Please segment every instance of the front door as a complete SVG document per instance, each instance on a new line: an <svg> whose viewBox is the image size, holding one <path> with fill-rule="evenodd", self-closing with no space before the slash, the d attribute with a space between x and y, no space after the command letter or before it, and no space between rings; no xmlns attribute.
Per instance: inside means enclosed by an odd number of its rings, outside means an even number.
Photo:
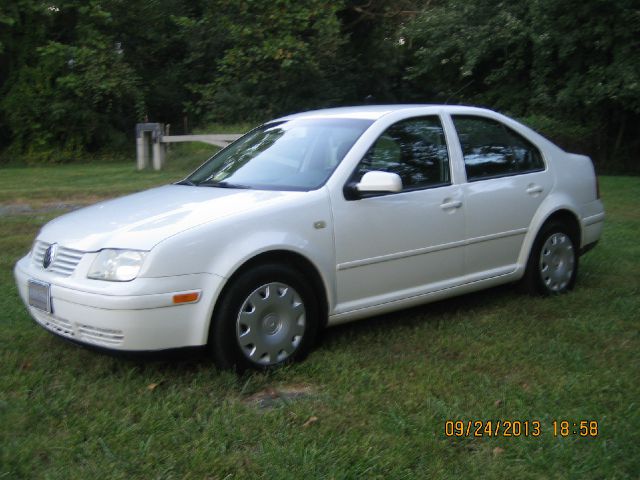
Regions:
<svg viewBox="0 0 640 480"><path fill-rule="evenodd" d="M396 173L401 177L403 188L401 192L378 195L352 200L340 199L333 202L337 271L338 304L334 313L341 313L410 297L452 285L464 273L464 247L465 225L462 187L451 183L449 156L442 125L438 116L424 116L401 121L388 128L375 142L361 161L349 181L358 182L367 171L384 171Z"/></svg>

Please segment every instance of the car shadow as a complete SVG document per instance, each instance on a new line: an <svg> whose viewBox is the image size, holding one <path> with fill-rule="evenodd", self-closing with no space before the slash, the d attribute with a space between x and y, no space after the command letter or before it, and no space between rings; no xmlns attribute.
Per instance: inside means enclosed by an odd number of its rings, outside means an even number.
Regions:
<svg viewBox="0 0 640 480"><path fill-rule="evenodd" d="M503 303L508 296L520 295L514 284L506 284L475 292L391 312L362 319L326 328L323 333L320 346L330 344L346 336L352 337L361 334L402 327L419 325L425 323L431 323L439 326L441 322L445 322L452 317L481 308L485 309Z"/></svg>

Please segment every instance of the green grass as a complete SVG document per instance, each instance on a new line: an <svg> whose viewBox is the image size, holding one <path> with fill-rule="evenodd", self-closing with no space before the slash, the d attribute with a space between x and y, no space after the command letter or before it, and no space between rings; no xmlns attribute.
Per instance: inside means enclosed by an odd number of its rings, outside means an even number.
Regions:
<svg viewBox="0 0 640 480"><path fill-rule="evenodd" d="M24 203L34 205L57 202L91 203L99 200L133 192L182 179L218 150L216 146L200 143L172 144L167 155L166 169L160 171L146 170L136 171L135 157L128 163L84 163L68 165L33 167L13 167L0 169L0 204L15 204Z"/></svg>
<svg viewBox="0 0 640 480"><path fill-rule="evenodd" d="M10 270L17 259L26 252L39 227L56 214L0 216L0 279L4 294L0 301L0 478L160 478L438 478L637 478L640 467L640 242L640 178L606 177L600 179L608 216L601 244L582 259L577 287L571 294L547 299L524 297L508 286L330 329L306 362L266 374L235 375L216 371L206 359L158 360L124 360L75 347L47 333L30 320L18 298ZM12 198L66 200L127 192L181 177L188 170L175 161L173 171L134 173L132 165L93 165L0 171L1 202L12 202ZM540 438L447 438L444 433L445 419L482 420L540 420L543 430ZM266 388L304 385L314 388L313 395L261 410L245 399ZM552 419L598 420L601 434L596 438L554 438L551 429ZM317 422L303 426L314 415Z"/></svg>

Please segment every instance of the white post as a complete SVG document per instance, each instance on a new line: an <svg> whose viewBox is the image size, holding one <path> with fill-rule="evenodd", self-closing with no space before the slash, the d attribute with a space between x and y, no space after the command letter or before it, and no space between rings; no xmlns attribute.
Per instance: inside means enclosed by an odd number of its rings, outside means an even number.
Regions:
<svg viewBox="0 0 640 480"><path fill-rule="evenodd" d="M165 161L165 144L161 143L159 138L156 138L153 144L153 166L154 170L160 170L163 168Z"/></svg>
<svg viewBox="0 0 640 480"><path fill-rule="evenodd" d="M146 136L143 131L136 137L137 161L137 169L142 170L146 168L148 163L148 151L146 141Z"/></svg>
<svg viewBox="0 0 640 480"><path fill-rule="evenodd" d="M149 140L152 144L152 165L155 170L161 170L165 162L165 146L162 141L164 130L164 125L160 123L150 123L140 123L136 124L136 136L137 166L138 170L144 170L149 164Z"/></svg>

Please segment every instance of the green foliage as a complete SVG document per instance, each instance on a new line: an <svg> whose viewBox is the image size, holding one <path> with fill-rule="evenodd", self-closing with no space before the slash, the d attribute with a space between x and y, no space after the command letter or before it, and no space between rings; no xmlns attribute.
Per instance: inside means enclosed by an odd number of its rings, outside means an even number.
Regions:
<svg viewBox="0 0 640 480"><path fill-rule="evenodd" d="M6 124L13 134L12 151L23 154L28 162L56 162L73 160L87 150L93 150L122 135L122 117L139 118L142 104L136 73L124 60L109 36L100 31L112 21L109 13L103 10L98 2L70 2L61 3L58 11L48 11L48 27L41 40L42 44L32 50L29 56L11 73L5 95L0 104ZM70 20L76 25L72 32L58 32L57 27ZM63 37L57 41L52 37Z"/></svg>
<svg viewBox="0 0 640 480"><path fill-rule="evenodd" d="M576 153L589 154L589 147L590 130L588 126L574 121L569 121L541 114L534 114L524 117L519 118L521 122L545 136L555 143L562 145L570 151Z"/></svg>
<svg viewBox="0 0 640 480"><path fill-rule="evenodd" d="M426 10L402 30L409 40L410 54L405 76L415 93L424 95L426 101L492 104L497 109L512 111L523 106L527 94L521 90L521 80L526 75L530 62L530 47L527 42L528 27L522 16L527 4L513 3L507 7L498 0L487 1L449 2Z"/></svg>
<svg viewBox="0 0 640 480"><path fill-rule="evenodd" d="M375 103L418 102L464 103L486 106L520 117L530 118L563 147L592 155L601 171L640 172L640 63L640 11L635 0L589 0L505 2L501 0L355 0L294 2L290 0L232 2L196 0L145 0L137 3L120 0L62 0L52 5L35 0L14 0L0 5L0 152L0 158L21 158L33 162L58 162L132 143L133 125L142 120L171 123L172 134L212 123L256 122L294 111L362 102L367 96Z"/></svg>
<svg viewBox="0 0 640 480"><path fill-rule="evenodd" d="M405 76L414 95L421 92L425 100L486 105L512 114L556 119L555 136L565 148L578 149L590 154L607 170L639 171L638 162L632 159L640 152L640 136L636 125L640 118L640 58L636 53L640 48L640 11L632 0L609 2L604 0L559 2L552 0L534 0L515 2L469 0L465 2L444 1L426 9L401 30L410 39Z"/></svg>
<svg viewBox="0 0 640 480"><path fill-rule="evenodd" d="M193 91L200 97L192 106L193 112L213 121L239 121L269 117L287 112L334 103L341 98L341 89L338 80L340 69L339 50L345 41L340 32L340 24L336 16L337 4L329 4L320 0L305 2L280 1L270 2L259 1L217 4L211 3L203 16L210 29L221 28L225 31L229 46L217 64L216 76L211 82L193 85Z"/></svg>
<svg viewBox="0 0 640 480"><path fill-rule="evenodd" d="M181 0L150 0L131 2L119 0L105 0L100 4L111 16L108 32L114 44L119 43L123 59L134 71L138 79L140 93L143 99L139 119L144 119L177 125L184 112L183 103L188 100L189 92L185 85L207 74L211 74L211 70L206 65L212 60L205 55L194 62L191 56L192 52L211 44L204 34L196 38L181 24L182 20L195 22L202 15L197 2ZM127 118L128 132L132 132L136 118Z"/></svg>
<svg viewBox="0 0 640 480"><path fill-rule="evenodd" d="M344 97L351 103L360 103L365 100L369 103L395 103L413 99L403 84L402 69L406 49L403 44L405 40L399 28L409 19L415 15L417 7L414 0L397 0L390 2L383 0L348 0L338 15L342 23L342 30L349 40L341 50L345 67L340 80L342 84L350 86Z"/></svg>
<svg viewBox="0 0 640 480"><path fill-rule="evenodd" d="M636 2L632 0L621 0L614 2L595 0L587 2L571 0L560 3L549 0L531 1L530 16L532 24L545 26L543 31L538 30L532 38L534 45L534 62L533 69L534 103L547 108L556 107L568 110L584 106L593 108L604 107L621 107L633 113L640 113L640 64L637 53L640 48L640 11Z"/></svg>

